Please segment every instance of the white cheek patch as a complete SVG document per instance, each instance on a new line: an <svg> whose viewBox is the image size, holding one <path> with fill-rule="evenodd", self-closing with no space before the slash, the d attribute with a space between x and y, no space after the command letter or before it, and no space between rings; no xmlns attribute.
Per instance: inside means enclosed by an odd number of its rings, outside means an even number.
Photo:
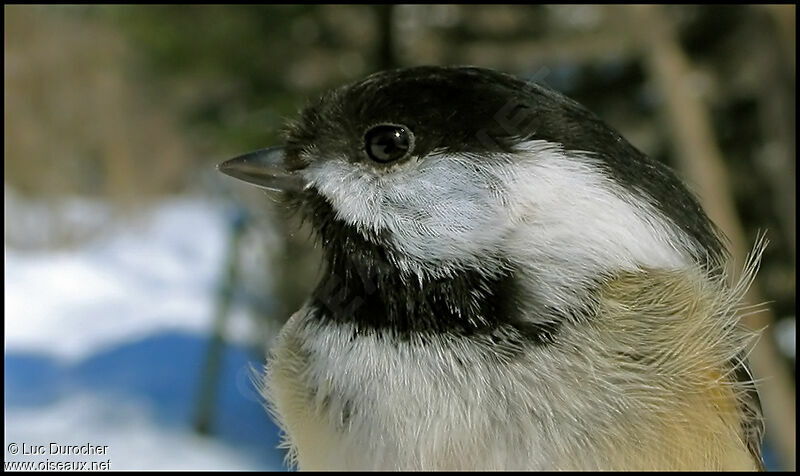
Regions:
<svg viewBox="0 0 800 476"><path fill-rule="evenodd" d="M510 222L501 199L491 190L492 172L486 165L476 164L477 159L449 155L430 155L422 161L404 163L391 170L379 174L368 168L339 159L331 160L310 167L303 172L314 186L330 200L339 218L363 230L387 230L394 243L407 259L417 263L455 263L465 264L487 256L501 237L510 232Z"/></svg>
<svg viewBox="0 0 800 476"><path fill-rule="evenodd" d="M355 226L360 230L369 231L378 231L386 228L382 211L382 192L378 177L363 167L359 167L342 159L332 159L313 164L301 172L306 180L331 202L338 219Z"/></svg>
<svg viewBox="0 0 800 476"><path fill-rule="evenodd" d="M530 141L519 146L513 154L478 157L473 155L433 154L420 161L407 162L380 174L368 167L338 159L318 161L303 172L313 185L330 200L339 218L362 230L387 231L412 270L427 270L441 266L453 268L475 266L490 271L502 265L495 258L500 257L534 273L544 290L561 296L567 289L582 287L603 272L635 269L639 267L678 268L690 262L695 246L688 237L642 198L625 189L603 173L597 161L588 154L565 152L559 145L543 141Z"/></svg>
<svg viewBox="0 0 800 476"><path fill-rule="evenodd" d="M587 154L565 153L558 145L542 141L531 141L519 146L517 173L504 183L510 195L509 214L515 224L514 231L502 245L507 254L523 265L525 274L536 282L538 298L557 308L578 305L585 299L583 292L592 285L592 281L605 273L643 268L680 269L693 261L692 254L696 246L690 239L643 198L625 189L602 172L597 161Z"/></svg>
<svg viewBox="0 0 800 476"><path fill-rule="evenodd" d="M520 146L529 158L519 166L523 169L517 176L521 178L507 185L513 201L511 207L513 219L521 223L514 237L518 244L526 243L533 253L545 253L555 256L570 256L574 259L608 264L615 263L626 269L641 265L662 268L677 267L686 262L692 248L687 237L672 224L644 199L633 194L602 173L596 160L587 155L573 154L567 155L555 145L542 141L531 141Z"/></svg>

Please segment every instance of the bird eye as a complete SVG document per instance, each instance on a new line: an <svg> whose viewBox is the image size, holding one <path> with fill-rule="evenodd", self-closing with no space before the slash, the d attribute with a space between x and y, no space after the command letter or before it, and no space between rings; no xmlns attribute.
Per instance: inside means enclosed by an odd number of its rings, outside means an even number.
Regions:
<svg viewBox="0 0 800 476"><path fill-rule="evenodd" d="M365 145L367 154L372 160L382 163L389 163L400 159L406 156L411 149L412 135L405 127L393 125L379 125L369 130L365 136Z"/></svg>

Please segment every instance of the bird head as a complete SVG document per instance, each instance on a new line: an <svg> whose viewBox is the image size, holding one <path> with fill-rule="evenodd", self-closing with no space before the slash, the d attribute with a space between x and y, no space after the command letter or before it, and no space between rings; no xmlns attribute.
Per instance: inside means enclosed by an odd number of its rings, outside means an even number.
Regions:
<svg viewBox="0 0 800 476"><path fill-rule="evenodd" d="M373 254L411 281L447 276L466 270L489 274L515 270L536 280L543 295L555 306L566 302L601 276L644 267L672 268L694 263L713 265L720 259L722 249L713 226L692 196L668 168L640 152L583 106L545 87L490 70L470 67L435 67L429 66L381 72L324 94L304 109L298 120L288 127L285 145L257 151L222 163L220 171L264 188L284 190L319 232L325 249L339 249L341 255Z"/></svg>

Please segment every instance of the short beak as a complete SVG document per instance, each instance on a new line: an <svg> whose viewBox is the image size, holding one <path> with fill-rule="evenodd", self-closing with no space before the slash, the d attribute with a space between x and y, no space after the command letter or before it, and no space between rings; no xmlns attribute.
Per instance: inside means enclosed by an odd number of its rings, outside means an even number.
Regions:
<svg viewBox="0 0 800 476"><path fill-rule="evenodd" d="M217 166L218 170L225 174L263 188L282 191L301 191L307 183L296 169L291 169L285 161L284 147L271 147L248 153L226 161Z"/></svg>

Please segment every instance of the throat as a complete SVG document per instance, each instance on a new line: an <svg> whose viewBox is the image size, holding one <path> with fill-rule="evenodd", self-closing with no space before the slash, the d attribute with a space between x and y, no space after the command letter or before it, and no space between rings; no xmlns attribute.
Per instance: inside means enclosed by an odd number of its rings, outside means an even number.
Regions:
<svg viewBox="0 0 800 476"><path fill-rule="evenodd" d="M422 277L402 271L397 265L391 251L359 236L350 235L344 242L329 242L325 253L326 271L312 295L312 305L317 309L320 319L348 324L359 334L379 334L403 340L409 340L433 334L459 336L482 336L490 342L521 345L526 342L537 344L550 343L555 339L561 320L535 321L530 319L529 311L535 306L523 298L523 289L518 275L512 268L489 274L477 269L461 269L452 271L441 277Z"/></svg>
<svg viewBox="0 0 800 476"><path fill-rule="evenodd" d="M536 306L524 298L520 276L511 265L492 270L459 267L440 273L435 277L415 273L400 265L399 255L389 237L359 230L337 217L329 202L311 188L300 204L324 248L325 273L312 295L312 303L320 319L349 324L360 334L376 333L406 340L432 334L448 334L460 336L482 335L493 341L499 336L504 340L512 339L521 342L548 343L554 339L560 325L559 319L531 320L529 311Z"/></svg>
<svg viewBox="0 0 800 476"><path fill-rule="evenodd" d="M477 271L463 270L445 278L431 279L418 279L413 276L404 276L388 262L378 257L344 257L331 253L327 262L327 272L313 294L314 304L330 319L353 324L359 332L387 332L402 337L427 333L452 333L462 335L491 332L503 323L510 322L515 314L513 294L514 278L512 273L486 277Z"/></svg>

